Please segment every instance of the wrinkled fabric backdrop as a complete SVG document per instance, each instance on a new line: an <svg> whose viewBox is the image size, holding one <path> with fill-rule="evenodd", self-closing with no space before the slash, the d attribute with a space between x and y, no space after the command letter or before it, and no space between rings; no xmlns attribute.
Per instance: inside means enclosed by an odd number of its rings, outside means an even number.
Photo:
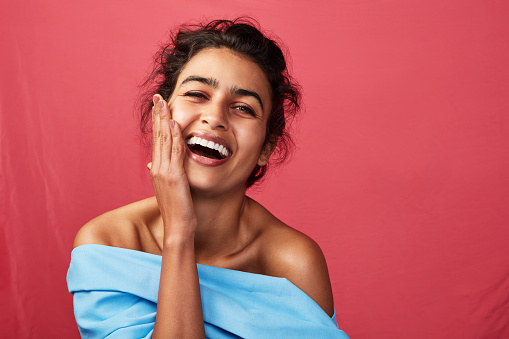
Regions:
<svg viewBox="0 0 509 339"><path fill-rule="evenodd" d="M50 0L42 1L3 1L0 7L0 101L0 271L0 338L79 338L65 279L74 235L85 222L106 211L152 195L147 166L149 152L139 143L134 107L140 83L149 70L152 56L173 26L194 19L233 17L244 14L257 18L264 29L277 35L291 52L291 69L303 88L305 109L296 125L297 150L290 164L274 169L264 183L248 192L284 221L314 238L321 246L328 261L340 327L353 338L509 338L509 102L509 6L507 1L407 1L401 0L371 1L230 1L103 1L69 2Z"/></svg>

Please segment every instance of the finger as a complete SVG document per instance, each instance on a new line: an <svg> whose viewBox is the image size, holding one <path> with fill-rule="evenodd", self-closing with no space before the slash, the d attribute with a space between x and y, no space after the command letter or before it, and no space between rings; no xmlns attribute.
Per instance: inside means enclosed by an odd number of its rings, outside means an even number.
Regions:
<svg viewBox="0 0 509 339"><path fill-rule="evenodd" d="M160 160L160 136L161 132L160 127L160 120L159 107L158 103L160 100L160 96L156 94L153 98L154 105L152 109L152 114L153 112L152 119L153 138L152 149L152 168L157 169L159 168Z"/></svg>
<svg viewBox="0 0 509 339"><path fill-rule="evenodd" d="M152 167L152 162L150 162L147 164L147 168L150 170Z"/></svg>
<svg viewBox="0 0 509 339"><path fill-rule="evenodd" d="M185 143L181 131L179 124L175 120L171 120L170 124L171 132L172 143L171 152L171 166L170 170L172 171L183 170L183 164L185 149Z"/></svg>
<svg viewBox="0 0 509 339"><path fill-rule="evenodd" d="M160 154L161 160L161 166L160 164L162 170L168 170L170 166L171 156L172 141L170 129L170 122L168 106L165 101L161 99L158 104L160 111L160 131L161 129L160 146L161 150Z"/></svg>

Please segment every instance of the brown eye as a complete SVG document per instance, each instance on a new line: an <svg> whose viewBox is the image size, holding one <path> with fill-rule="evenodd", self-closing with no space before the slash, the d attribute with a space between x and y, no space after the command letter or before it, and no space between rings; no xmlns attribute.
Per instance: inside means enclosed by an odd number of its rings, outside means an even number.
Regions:
<svg viewBox="0 0 509 339"><path fill-rule="evenodd" d="M249 107L248 106L238 105L240 106L236 106L233 108L239 111L244 112L254 117L256 117L256 115L254 111Z"/></svg>

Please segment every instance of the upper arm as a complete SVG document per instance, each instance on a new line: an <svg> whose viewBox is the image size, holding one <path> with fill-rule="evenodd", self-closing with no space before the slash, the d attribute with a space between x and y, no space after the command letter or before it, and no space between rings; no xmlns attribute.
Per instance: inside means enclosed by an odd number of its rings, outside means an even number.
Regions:
<svg viewBox="0 0 509 339"><path fill-rule="evenodd" d="M78 231L73 244L73 248L87 244L96 244L127 248L135 248L138 242L138 238L136 229L132 222L129 221L121 211L114 210L106 213L94 219L87 223Z"/></svg>
<svg viewBox="0 0 509 339"><path fill-rule="evenodd" d="M95 244L108 245L104 232L101 228L101 223L95 219L81 227L76 236L73 244L73 248L83 245L88 244Z"/></svg>
<svg viewBox="0 0 509 339"><path fill-rule="evenodd" d="M325 258L319 246L310 238L295 231L281 236L286 239L276 239L279 237L273 237L271 249L266 253L270 255L267 266L270 275L284 277L298 287L314 300L330 317L334 312L333 294Z"/></svg>

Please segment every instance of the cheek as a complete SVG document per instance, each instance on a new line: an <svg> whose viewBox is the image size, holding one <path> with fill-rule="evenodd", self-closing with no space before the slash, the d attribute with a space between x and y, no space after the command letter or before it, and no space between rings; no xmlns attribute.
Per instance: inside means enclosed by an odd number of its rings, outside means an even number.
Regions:
<svg viewBox="0 0 509 339"><path fill-rule="evenodd" d="M171 104L170 106L170 110L171 118L177 122L178 122L182 130L186 128L190 123L193 119L194 115L193 110L187 105L181 103L177 103L175 104Z"/></svg>
<svg viewBox="0 0 509 339"><path fill-rule="evenodd" d="M262 148L264 142L265 130L259 127L258 128L248 129L244 129L238 132L237 135L238 140L242 140L245 149L250 151L249 152L252 156L257 158L261 152Z"/></svg>

